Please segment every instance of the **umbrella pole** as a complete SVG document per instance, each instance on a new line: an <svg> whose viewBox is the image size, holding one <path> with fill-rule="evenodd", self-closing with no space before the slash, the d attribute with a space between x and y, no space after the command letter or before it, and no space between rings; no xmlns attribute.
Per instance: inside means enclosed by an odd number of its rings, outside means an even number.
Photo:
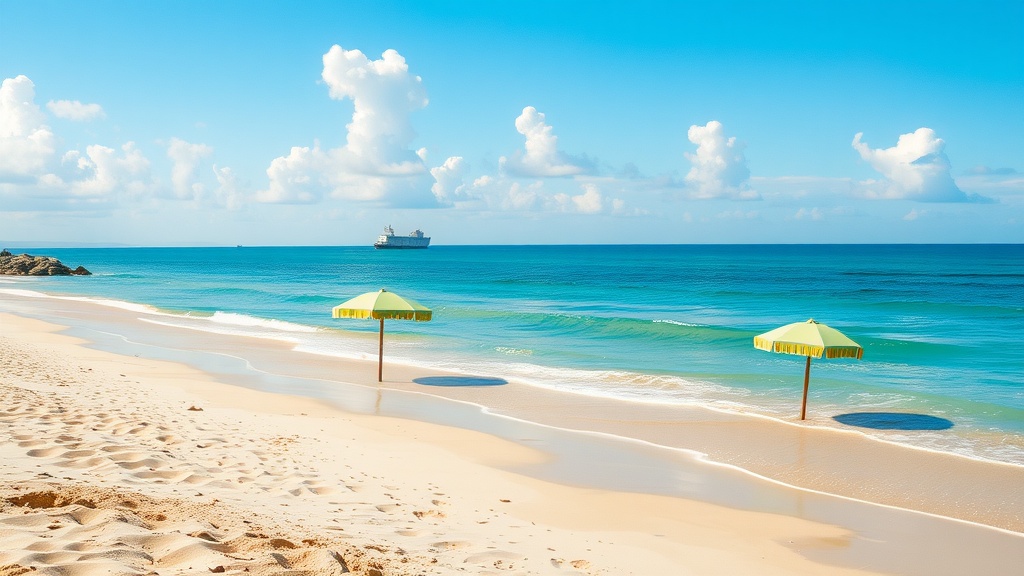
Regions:
<svg viewBox="0 0 1024 576"><path fill-rule="evenodd" d="M380 320L379 343L379 354L378 377L378 382L382 382L382 370L383 354L384 320L382 317Z"/></svg>
<svg viewBox="0 0 1024 576"><path fill-rule="evenodd" d="M811 358L812 357L808 356L806 361L804 382L802 406L801 411L801 420L805 420L806 411L806 407L809 384L809 378L811 363Z"/></svg>

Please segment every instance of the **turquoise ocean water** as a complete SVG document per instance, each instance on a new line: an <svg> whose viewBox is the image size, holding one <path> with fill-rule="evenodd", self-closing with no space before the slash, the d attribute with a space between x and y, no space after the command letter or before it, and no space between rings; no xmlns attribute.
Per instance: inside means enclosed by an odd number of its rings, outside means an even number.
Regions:
<svg viewBox="0 0 1024 576"><path fill-rule="evenodd" d="M934 417L952 424L943 430L853 428L885 439L987 459L1024 464L1024 246L1020 245L658 246L438 246L416 251L377 251L369 247L138 248L27 250L91 269L95 276L75 278L0 278L0 290L29 290L53 295L83 297L122 307L154 307L151 321L213 331L288 339L303 353L376 358L376 322L331 319L330 308L355 295L383 287L420 301L435 310L432 322L391 321L386 323L387 360L493 376L540 386L637 401L704 405L792 420L799 411L803 358L754 350L752 337L780 325L812 318L838 328L865 347L864 359L814 361L808 412L818 425L847 427L833 417L864 412L898 412Z"/></svg>

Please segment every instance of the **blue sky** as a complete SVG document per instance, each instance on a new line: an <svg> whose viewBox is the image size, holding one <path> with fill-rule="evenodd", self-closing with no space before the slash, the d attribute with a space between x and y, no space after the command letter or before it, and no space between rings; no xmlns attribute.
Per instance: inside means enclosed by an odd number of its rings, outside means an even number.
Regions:
<svg viewBox="0 0 1024 576"><path fill-rule="evenodd" d="M386 223L402 232L421 227L438 244L613 243L1024 242L1024 1L928 2L340 2L22 2L0 0L0 244L255 245L369 245Z"/></svg>

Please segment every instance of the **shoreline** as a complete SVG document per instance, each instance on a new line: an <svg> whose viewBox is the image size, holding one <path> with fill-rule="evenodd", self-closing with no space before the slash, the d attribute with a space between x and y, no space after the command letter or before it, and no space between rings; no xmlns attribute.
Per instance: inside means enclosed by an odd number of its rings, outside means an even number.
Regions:
<svg viewBox="0 0 1024 576"><path fill-rule="evenodd" d="M695 450L691 447L666 447L649 439L639 438L624 442L621 438L635 438L638 421L647 425L642 427L645 434L656 434L666 423L657 419L665 407L644 411L642 418L626 421L609 417L607 411L609 402L597 401L593 398L582 399L577 395L557 393L536 394L537 390L522 390L529 387L508 385L494 386L426 386L413 380L428 378L468 378L464 375L443 374L409 367L391 367L386 372L388 389L374 388L376 372L375 363L363 361L340 361L336 359L314 362L307 353L303 359L288 366L293 373L284 377L289 385L301 380L314 387L310 382L321 382L326 386L336 386L347 381L345 393L348 397L340 406L336 399L315 397L310 402L319 403L328 402L354 417L377 419L390 419L396 416L403 422L414 420L428 421L427 426L443 425L457 435L468 431L449 428L470 428L473 435L483 432L501 442L514 441L523 450L530 451L534 456L513 463L507 462L492 464L509 473L535 478L542 482L555 482L567 486L567 490L598 490L626 494L622 498L668 498L675 503L681 498L690 503L718 507L723 506L740 514L770 514L823 525L837 525L853 531L859 539L871 538L870 533L890 539L906 538L911 526L920 527L922 521L931 530L938 530L954 541L961 540L963 530L971 533L969 539L1004 542L988 552L996 558L1024 559L1024 545L1013 514L988 524L970 524L973 520L962 518L963 522L950 523L951 515L943 514L931 517L911 512L909 507L892 507L893 513L903 525L895 528L875 526L881 514L875 505L892 506L875 500L853 498L849 504L836 504L835 497L824 491L815 496L813 487L789 488L784 480L755 471L756 466L743 467L722 458L723 446L736 440L735 435L730 439L709 442L714 450L699 449L695 451L708 455L709 462L701 457L680 457L680 450ZM102 331L102 323L112 323L122 329L107 332L113 340L129 333L132 337L145 332L157 340L158 344L136 344L137 351L149 347L161 347L175 355L192 356L192 363L230 388L240 385L261 394L268 392L280 395L281 390L273 390L275 382L266 382L254 386L252 373L248 377L250 381L238 374L231 376L232 367L211 365L203 366L204 359L197 356L199 350L208 355L234 359L251 365L250 372L259 373L262 365L281 368L285 363L279 356L304 356L283 342L260 341L250 338L196 333L185 329L160 327L137 322L135 318L138 312L121 311L116 313L91 303L62 301L56 306L39 306L45 302L36 299L22 302L37 316L50 316L50 322L62 315L78 316L75 322L59 322L66 325L93 325L88 329ZM719 436L723 429L747 427L764 434L763 422L750 424L751 418L722 413L712 414L715 410L704 410L699 418L689 411L685 425L673 427L674 432L687 432L679 441L683 443L690 442L700 434L692 431L714 429ZM823 552L828 564L837 565L837 559L845 559L838 564L865 566L872 566L881 573L889 573L883 567L894 562L887 555L897 553L886 546L865 546L862 542L852 550ZM605 470L584 470L582 477L580 471L595 452L626 458L627 464L645 466L668 473L669 480L637 485L637 479L621 468ZM814 456L817 441L834 450L836 446L835 434L821 434L832 430L816 428L808 429L791 424L787 427L801 432L795 440L804 442L805 458ZM965 481L977 482L976 469L986 469L986 461L968 461L966 468L963 462L942 474L935 482L957 483ZM725 479L720 486L705 493L693 492L692 486L682 490L666 490L664 486L678 481L672 474L698 476L697 484L707 483L708 479L717 480ZM528 393L532 402L540 398L544 401L531 403L532 410L529 420L516 413L516 397ZM928 561L939 565L937 560L928 560L927 542L912 545L902 553L917 557L917 563ZM1009 492L1020 483L1005 486L1007 482L1015 482L1021 478L1019 469L1014 468L1010 480L998 477L988 479L991 485ZM488 423L483 430L472 431L472 427L460 418L506 421L500 424ZM523 435L538 435L535 423L549 427L554 432L541 442ZM934 457L943 455L926 452L925 460L931 459L944 469L952 460ZM587 430L586 424L596 423L613 431L572 432L574 429ZM1011 513L1020 511L1022 507L1012 499L1000 501ZM470 409L438 408L448 402L445 397L463 404ZM841 444L861 444L872 439L859 434ZM995 535L1001 533L1012 542L1021 542L1017 550L1003 548L1006 541ZM422 405L424 397L435 398L427 403L440 413L430 416ZM565 399L568 395L575 400L573 414L566 414ZM879 463L879 455L869 448L862 457ZM631 434L613 434L616 426L631 427ZM888 488L897 492L908 487L890 482ZM782 444L791 444L794 439L792 435L782 434ZM111 344L94 341L93 348L107 349ZM295 390L289 394L308 395L316 390ZM780 440L779 430L772 430L769 436L776 441ZM782 483L777 489L766 488L758 484ZM352 386L364 387L364 394L352 393ZM673 419L680 419L679 409L675 407L671 410ZM1008 526L997 526L997 530L989 530L986 526L1002 522ZM336 374L325 379L325 368ZM801 550L811 558L819 553ZM575 450L582 450L583 457L572 455ZM180 342L192 348L175 348ZM131 349L118 351L130 357ZM388 413L388 416L374 416L374 412ZM72 327L66 334L84 329ZM128 337L121 345L126 347L132 338ZM777 451L766 456L779 458ZM273 370L262 370L263 373L274 375ZM481 395L486 396L487 403L479 401ZM244 353L233 357L230 352L236 353L240 350ZM764 480L754 480L753 476L763 476ZM925 573L912 571L907 572L897 571L893 573ZM552 449L561 445L562 453ZM775 491L786 495L782 497L771 493ZM726 473L716 468L733 469ZM260 385L271 389L259 391ZM949 456L954 459L968 460L962 457ZM840 494L840 499L854 497ZM169 359L156 359L155 362L165 362ZM651 494L644 497L636 492ZM650 444L645 447L631 444ZM494 454L488 454L486 458L494 458ZM856 518L863 514L870 518ZM466 416L475 412L477 416Z"/></svg>
<svg viewBox="0 0 1024 576"><path fill-rule="evenodd" d="M699 455L709 463L726 465L779 485L930 514L1024 533L1024 495L1012 487L1024 484L1024 466L946 453L885 441L859 431L815 425L816 415L802 423L711 407L639 403L507 382L497 386L479 385L480 377L398 364L388 365L380 389L463 402L475 407L458 413L435 402L430 408L443 416L437 418L421 403L385 394L388 415L501 434L500 426L487 421L487 413L566 431L594 432ZM116 352L126 334L141 342L139 352L176 349L179 353L160 358L194 365L231 383L272 392L303 395L331 401L332 387L342 382L376 391L376 361L342 358L295 351L291 342L209 332L163 324L136 317L146 309L141 305L111 307L89 301L29 297L27 303L54 307L62 317L81 313L84 321L112 322L110 332L122 335L102 346ZM381 396L359 402L334 398L344 410L381 414ZM623 489L680 495L674 487L618 485ZM973 480L968 494L947 479L968 478ZM594 478L571 478L563 474L549 479L569 483L590 482ZM227 370L222 364L225 358L237 358L241 365ZM881 463L888 477L876 477L877 463ZM100 347L101 333L87 337ZM436 386L425 382L446 379L452 381ZM152 343L144 342L152 334L161 334ZM260 382L258 374L270 375L268 382ZM850 460L862 460L863 466L852 466ZM366 405L372 400L377 404L373 411Z"/></svg>
<svg viewBox="0 0 1024 576"><path fill-rule="evenodd" d="M553 368L566 373L548 374L535 379L530 370L543 367L510 359L506 362L482 361L473 357L445 358L440 363L432 356L416 357L412 349L420 350L417 342L389 341L388 365L446 374L450 373L502 376L526 388L608 400L625 405L651 405L669 409L695 408L744 417L762 418L769 422L859 433L868 439L942 455L951 454L978 461L1024 466L1024 430L1005 419L989 428L963 414L960 419L948 420L949 428L931 428L932 420L922 423L931 414L952 417L942 407L887 410L887 405L825 402L813 410L811 420L800 422L793 418L792 393L783 405L776 398L768 402L747 402L738 391L725 389L711 392L674 392L661 399L648 400L632 393L633 387L628 378L662 378L657 374L624 372L611 393L605 387L618 377L615 372ZM20 297L87 302L143 315L138 319L162 326L244 338L261 338L292 343L294 352L314 355L318 363L372 360L376 358L376 330L361 330L354 324L343 329L315 324L301 324L246 314L208 310L194 314L175 309L165 310L152 305L102 297L52 294L30 290L0 288L0 293ZM700 390L707 385L698 373L693 381L672 376L661 385L685 391L689 387ZM880 412L898 420L902 415L907 420L892 426L878 426L866 421ZM635 389L646 390L651 383L644 381ZM850 398L856 398L856 391L849 391ZM404 352L408 354L407 358L398 357ZM933 418L938 423L945 418Z"/></svg>
<svg viewBox="0 0 1024 576"><path fill-rule="evenodd" d="M1024 533L1024 495L1013 487L1024 484L1024 466L920 449L902 444L881 442L863 432L813 425L820 415L800 423L700 406L625 403L621 400L583 395L511 382L496 386L476 385L479 377L398 364L388 365L381 388L466 402L499 416L506 416L563 430L591 431L704 454L707 460L728 465L785 486L936 515ZM113 333L128 333L143 343L151 332L163 335L149 346L166 349L169 337L181 354L164 358L198 365L206 372L217 373L224 358L241 358L245 367L223 371L218 375L258 389L330 399L339 381L376 389L376 362L297 352L289 342L207 332L145 321L142 326L131 327L138 309L126 310L73 300L31 299L32 303L52 305L67 315L95 305L94 318L112 322ZM437 419L419 403L385 395L393 406L389 415L472 429L494 434L501 428L465 409L461 415L435 403L431 406L444 416ZM622 489L680 495L672 486L616 485ZM244 373L249 370L296 380L268 384ZM345 410L372 413L365 399L362 404L337 399ZM454 385L423 385L415 380L455 378ZM549 479L569 483L587 482L593 478L572 478L563 474ZM972 487L962 487L949 480L972 478ZM220 355L190 356L188 351L202 350ZM106 345L114 349L125 344L112 341ZM312 386L299 380L329 384ZM879 464L887 476L879 477Z"/></svg>
<svg viewBox="0 0 1024 576"><path fill-rule="evenodd" d="M874 573L807 558L801 553L850 538L848 530L784 516L747 512L674 498L573 488L532 479L500 468L544 460L538 452L485 434L390 417L350 414L315 399L260 392L219 382L185 365L114 354L86 347L87 341L62 334L57 324L4 315L0 324L1 394L6 408L0 414L0 454L6 464L0 472L0 565L13 573L75 569L77 576L97 576L111 572L275 573L285 569L366 576L403 576L462 573L579 575L706 573L818 574L823 571L852 576Z"/></svg>

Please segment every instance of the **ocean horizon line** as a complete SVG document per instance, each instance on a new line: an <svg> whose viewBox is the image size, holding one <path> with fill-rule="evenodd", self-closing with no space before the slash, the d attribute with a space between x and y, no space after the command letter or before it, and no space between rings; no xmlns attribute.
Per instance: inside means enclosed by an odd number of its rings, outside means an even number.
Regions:
<svg viewBox="0 0 1024 576"><path fill-rule="evenodd" d="M1024 241L1019 242L973 242L969 243L905 242L867 242L845 243L839 242L817 243L780 242L762 243L634 243L553 243L519 244L508 243L494 244L431 244L430 248L468 247L473 248L498 247L783 247L813 247L817 246L834 247L869 246L873 247L886 246L902 247L913 246L943 247L976 246L1024 246ZM372 243L360 244L213 244L159 245L108 243L34 243L18 241L0 241L0 249L150 249L227 248L373 248Z"/></svg>

